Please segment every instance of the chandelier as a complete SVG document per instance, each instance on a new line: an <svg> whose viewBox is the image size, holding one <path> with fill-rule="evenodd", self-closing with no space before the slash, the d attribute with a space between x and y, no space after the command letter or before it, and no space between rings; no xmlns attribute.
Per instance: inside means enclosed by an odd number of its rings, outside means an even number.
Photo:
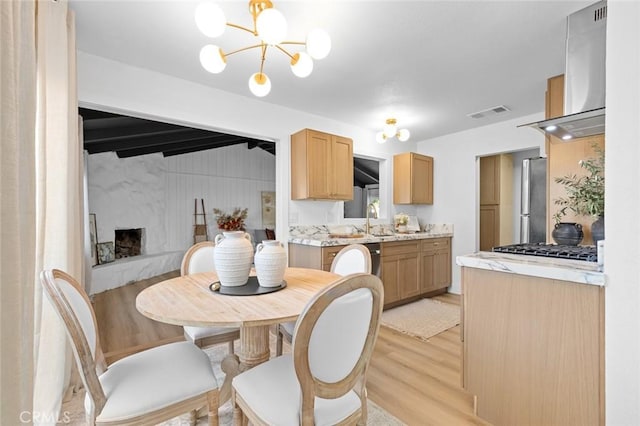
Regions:
<svg viewBox="0 0 640 426"><path fill-rule="evenodd" d="M200 52L200 62L204 69L215 74L222 72L226 68L227 57L237 53L252 49L260 49L261 55L259 71L251 75L248 82L250 91L256 96L261 97L265 96L271 91L271 81L264 72L264 68L267 52L270 48L276 49L290 58L290 66L294 75L303 78L309 76L313 69L313 59L321 59L327 56L331 48L331 41L327 33L320 29L314 29L307 36L305 41L285 41L287 33L287 23L282 13L275 9L270 0L249 0L249 10L253 24L251 28L227 22L223 11L218 5L212 2L203 2L196 7L195 17L196 23L201 32L207 36L214 38L222 35L227 26L235 28L250 33L258 39L256 44L251 45L229 52L225 52L218 46L211 44L204 46ZM307 50L293 53L286 49L284 45L305 46Z"/></svg>
<svg viewBox="0 0 640 426"><path fill-rule="evenodd" d="M388 118L385 125L383 126L383 130L376 134L376 141L381 144L385 142L389 138L396 137L399 141L403 142L408 140L410 136L409 130L405 129L397 129L397 122L395 118Z"/></svg>

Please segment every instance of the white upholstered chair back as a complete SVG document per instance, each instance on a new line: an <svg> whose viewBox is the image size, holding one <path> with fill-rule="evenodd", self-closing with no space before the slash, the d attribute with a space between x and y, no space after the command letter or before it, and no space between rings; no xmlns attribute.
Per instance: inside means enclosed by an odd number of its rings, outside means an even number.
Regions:
<svg viewBox="0 0 640 426"><path fill-rule="evenodd" d="M210 241L203 241L190 247L184 255L181 267L181 275L185 275L203 272L211 272L215 271L214 258L214 248L215 250L214 242Z"/></svg>
<svg viewBox="0 0 640 426"><path fill-rule="evenodd" d="M336 257L333 259L331 267L331 272L344 276L355 273L371 273L372 268L371 263L371 256L368 249L364 245L358 244L352 244L345 247L337 253Z"/></svg>
<svg viewBox="0 0 640 426"><path fill-rule="evenodd" d="M361 388L357 393L365 400L364 387L366 370L378 332L383 303L383 290L382 283L378 277L364 273L349 275L329 286L313 298L304 309L297 322L293 340L293 351L295 369L302 389L303 397L308 403L313 396L323 398L335 398L353 390L360 383Z"/></svg>

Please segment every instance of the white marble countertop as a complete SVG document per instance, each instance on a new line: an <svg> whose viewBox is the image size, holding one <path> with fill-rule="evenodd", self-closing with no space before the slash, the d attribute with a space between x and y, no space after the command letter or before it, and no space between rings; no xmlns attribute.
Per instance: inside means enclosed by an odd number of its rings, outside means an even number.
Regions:
<svg viewBox="0 0 640 426"><path fill-rule="evenodd" d="M335 246L353 244L362 244L413 240L433 238L453 237L453 226L449 224L431 224L423 226L424 232L406 233L395 233L388 227L375 226L373 230L380 233L372 234L358 233L359 229L356 228L354 233L357 237L340 238L338 234L332 234L328 226L319 226L291 227L288 243L322 247L331 246Z"/></svg>
<svg viewBox="0 0 640 426"><path fill-rule="evenodd" d="M536 256L501 253L487 252L478 252L471 254L456 257L456 263L460 266L538 277L561 280L591 285L602 286L606 285L606 275L598 270L598 265L594 262L542 257Z"/></svg>

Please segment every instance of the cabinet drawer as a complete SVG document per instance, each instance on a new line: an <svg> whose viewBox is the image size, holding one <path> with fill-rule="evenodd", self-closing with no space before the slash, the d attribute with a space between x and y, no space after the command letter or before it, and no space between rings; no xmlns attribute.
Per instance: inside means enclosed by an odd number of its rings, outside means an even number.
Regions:
<svg viewBox="0 0 640 426"><path fill-rule="evenodd" d="M450 248L450 238L434 238L430 239L422 240L422 251L427 251L444 250Z"/></svg>
<svg viewBox="0 0 640 426"><path fill-rule="evenodd" d="M419 240L413 241L391 242L385 242L381 244L381 256L390 256L402 254L415 254L420 250Z"/></svg>

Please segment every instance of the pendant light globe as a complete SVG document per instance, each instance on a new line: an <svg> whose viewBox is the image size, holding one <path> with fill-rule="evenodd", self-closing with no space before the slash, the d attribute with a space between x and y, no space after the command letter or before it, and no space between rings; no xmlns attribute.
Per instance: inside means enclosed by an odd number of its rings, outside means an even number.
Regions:
<svg viewBox="0 0 640 426"><path fill-rule="evenodd" d="M307 53L303 52L299 52L295 54L291 60L291 69L294 75L301 78L304 78L310 75L313 69L313 61Z"/></svg>
<svg viewBox="0 0 640 426"><path fill-rule="evenodd" d="M385 143L387 138L383 131L376 133L376 134L375 138L377 143L381 144Z"/></svg>
<svg viewBox="0 0 640 426"><path fill-rule="evenodd" d="M271 45L277 45L281 43L285 40L287 33L287 23L283 14L274 8L269 8L262 11L258 16L256 22L256 28L258 35L264 43Z"/></svg>
<svg viewBox="0 0 640 426"><path fill-rule="evenodd" d="M330 37L327 32L321 29L315 29L310 31L306 39L306 48L307 52L312 58L317 60L325 58L329 53L331 49L331 41Z"/></svg>
<svg viewBox="0 0 640 426"><path fill-rule="evenodd" d="M270 92L271 88L271 83L269 79L266 74L258 72L252 75L249 80L249 86L250 90L255 96L260 97L264 97Z"/></svg>
<svg viewBox="0 0 640 426"><path fill-rule="evenodd" d="M400 129L397 134L397 137L399 141L403 142L407 141L410 137L410 133L409 130L405 129Z"/></svg>
<svg viewBox="0 0 640 426"><path fill-rule="evenodd" d="M216 74L221 72L225 69L226 65L226 60L223 52L218 46L214 45L206 45L201 49L200 54L200 60L201 64L206 71Z"/></svg>
<svg viewBox="0 0 640 426"><path fill-rule="evenodd" d="M395 123L395 119L392 123L389 119L386 124L383 127L383 133L388 137L393 137L395 136L397 132L397 128Z"/></svg>
<svg viewBox="0 0 640 426"><path fill-rule="evenodd" d="M226 18L222 9L216 4L212 2L203 2L196 7L195 14L195 19L197 26L202 33L207 36L212 38L217 37L223 34L226 27Z"/></svg>

